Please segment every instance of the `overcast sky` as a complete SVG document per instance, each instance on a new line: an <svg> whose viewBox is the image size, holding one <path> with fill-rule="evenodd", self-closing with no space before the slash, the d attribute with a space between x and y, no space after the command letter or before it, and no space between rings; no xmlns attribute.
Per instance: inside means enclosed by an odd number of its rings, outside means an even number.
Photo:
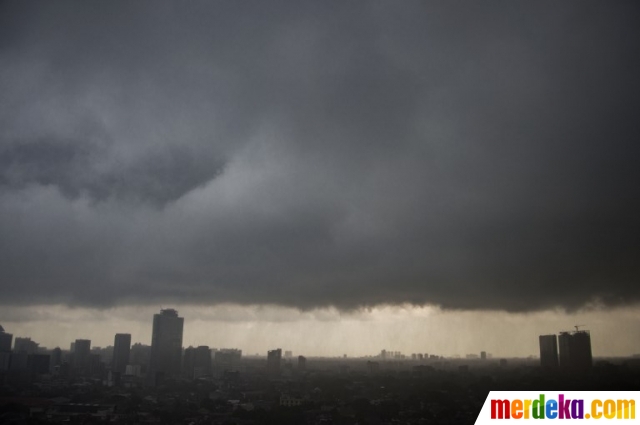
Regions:
<svg viewBox="0 0 640 425"><path fill-rule="evenodd" d="M183 2L3 1L0 5L0 305L13 308L0 321L20 323L15 308L94 313L134 307L243 305L295 311L329 311L366 317L366 309L413 308L406 321L428 306L441 314L534 315L547 311L565 315L571 327L574 312L612 310L618 321L638 310L640 295L640 120L640 61L639 6L634 2L591 1L481 2Z"/></svg>

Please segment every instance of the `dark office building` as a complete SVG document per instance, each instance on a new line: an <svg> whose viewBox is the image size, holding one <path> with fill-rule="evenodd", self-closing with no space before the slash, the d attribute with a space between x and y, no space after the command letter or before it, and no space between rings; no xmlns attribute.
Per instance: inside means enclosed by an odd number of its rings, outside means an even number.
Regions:
<svg viewBox="0 0 640 425"><path fill-rule="evenodd" d="M48 374L50 371L50 356L47 354L30 354L27 358L27 369L35 375L39 375Z"/></svg>
<svg viewBox="0 0 640 425"><path fill-rule="evenodd" d="M234 370L238 365L241 359L242 355L242 350L230 348L222 348L214 353L214 358L215 370L216 374L221 375L226 371Z"/></svg>
<svg viewBox="0 0 640 425"><path fill-rule="evenodd" d="M540 359L540 364L542 368L548 369L552 369L557 368L559 364L558 357L558 349L557 336L554 334L550 335L539 335Z"/></svg>
<svg viewBox="0 0 640 425"><path fill-rule="evenodd" d="M584 372L589 370L592 366L592 356L590 334L588 331L577 331L575 332L561 332L558 338L559 352L559 364L561 368L576 372Z"/></svg>
<svg viewBox="0 0 640 425"><path fill-rule="evenodd" d="M91 365L92 361L91 356L91 341L83 339L77 339L74 344L73 363L73 368L75 373L79 376L86 376L90 375L91 371Z"/></svg>
<svg viewBox="0 0 640 425"><path fill-rule="evenodd" d="M1 325L0 327L0 352L10 352L11 350L13 335L5 332L3 327Z"/></svg>
<svg viewBox="0 0 640 425"><path fill-rule="evenodd" d="M282 351L279 347L278 349L268 351L267 364L267 371L269 375L274 376L278 376L280 373L280 368L282 355Z"/></svg>
<svg viewBox="0 0 640 425"><path fill-rule="evenodd" d="M208 346L200 346L196 348L190 346L184 351L183 370L184 374L187 378L196 379L205 376L210 376L212 371L212 364L211 351Z"/></svg>
<svg viewBox="0 0 640 425"><path fill-rule="evenodd" d="M140 365L140 372L145 376L149 367L151 348L151 346L138 343L136 343L131 346L130 355L130 365Z"/></svg>
<svg viewBox="0 0 640 425"><path fill-rule="evenodd" d="M301 371L305 371L306 369L306 358L303 356L298 356L298 370Z"/></svg>
<svg viewBox="0 0 640 425"><path fill-rule="evenodd" d="M57 347L52 350L51 354L50 365L52 369L62 364L62 350L58 347Z"/></svg>
<svg viewBox="0 0 640 425"><path fill-rule="evenodd" d="M178 316L178 312L173 309L163 309L160 313L154 315L151 351L150 356L150 369L152 374L152 378L155 382L155 376L174 377L180 374L182 363L182 343L184 319Z"/></svg>
<svg viewBox="0 0 640 425"><path fill-rule="evenodd" d="M106 376L106 367L105 363L101 361L101 355L96 353L91 353L90 356L89 375L98 376Z"/></svg>
<svg viewBox="0 0 640 425"><path fill-rule="evenodd" d="M220 361L222 363L237 364L241 360L242 354L242 350L233 348L222 348L215 352L215 356L216 361Z"/></svg>
<svg viewBox="0 0 640 425"><path fill-rule="evenodd" d="M193 377L197 378L208 375L211 375L212 364L211 351L208 346L200 346L195 349L194 362L194 372Z"/></svg>
<svg viewBox="0 0 640 425"><path fill-rule="evenodd" d="M16 337L14 343L14 352L24 352L28 354L34 354L37 352L39 344L32 340L28 337L24 338L20 337Z"/></svg>
<svg viewBox="0 0 640 425"><path fill-rule="evenodd" d="M193 378L193 372L195 360L195 350L196 350L193 346L189 346L189 347L185 349L182 358L183 364L182 369L184 376L190 379Z"/></svg>
<svg viewBox="0 0 640 425"><path fill-rule="evenodd" d="M112 371L124 374L126 370L126 367L129 363L131 344L131 334L116 334L114 341L113 357L112 362Z"/></svg>

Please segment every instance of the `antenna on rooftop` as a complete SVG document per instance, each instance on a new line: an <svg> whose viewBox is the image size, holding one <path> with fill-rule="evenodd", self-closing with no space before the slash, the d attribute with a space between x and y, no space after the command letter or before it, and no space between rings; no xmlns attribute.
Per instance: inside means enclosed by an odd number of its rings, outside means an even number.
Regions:
<svg viewBox="0 0 640 425"><path fill-rule="evenodd" d="M576 330L577 333L579 331L579 327L583 327L587 325L581 324L583 325L574 325L574 326Z"/></svg>

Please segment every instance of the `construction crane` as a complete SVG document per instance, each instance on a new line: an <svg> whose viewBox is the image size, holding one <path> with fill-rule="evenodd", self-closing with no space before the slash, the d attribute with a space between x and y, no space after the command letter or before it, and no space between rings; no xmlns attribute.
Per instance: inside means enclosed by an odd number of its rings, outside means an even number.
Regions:
<svg viewBox="0 0 640 425"><path fill-rule="evenodd" d="M583 327L587 325L581 324L583 325L574 325L574 326L576 330L577 333L579 331L579 327Z"/></svg>

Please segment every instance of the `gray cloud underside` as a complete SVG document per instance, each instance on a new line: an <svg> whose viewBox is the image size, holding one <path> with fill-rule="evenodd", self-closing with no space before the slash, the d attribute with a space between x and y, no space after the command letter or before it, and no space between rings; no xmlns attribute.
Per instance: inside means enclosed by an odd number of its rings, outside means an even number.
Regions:
<svg viewBox="0 0 640 425"><path fill-rule="evenodd" d="M7 304L54 302L88 305L171 302L280 304L304 308L333 305L343 309L389 303L438 304L448 308L528 310L559 306L572 309L594 301L614 306L640 300L639 94L640 40L637 30L638 8L633 2L440 3L320 2L314 4L247 2L15 2L0 3L0 303Z"/></svg>

